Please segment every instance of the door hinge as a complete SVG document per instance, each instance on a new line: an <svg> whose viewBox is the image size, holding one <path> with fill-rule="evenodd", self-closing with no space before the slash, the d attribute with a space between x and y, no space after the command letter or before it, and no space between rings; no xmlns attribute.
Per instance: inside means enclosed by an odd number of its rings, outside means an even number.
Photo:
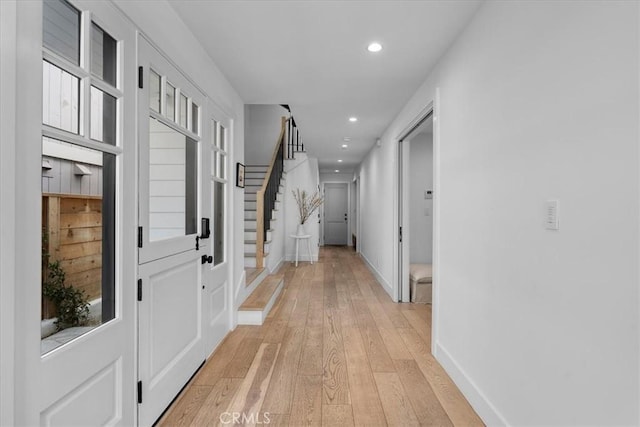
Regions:
<svg viewBox="0 0 640 427"><path fill-rule="evenodd" d="M196 239L196 243L195 247L196 251L198 251L200 247L199 244L200 237L198 236L196 236L195 241Z"/></svg>
<svg viewBox="0 0 640 427"><path fill-rule="evenodd" d="M138 404L141 404L142 402L142 382L140 381L138 381L137 386L137 400Z"/></svg>
<svg viewBox="0 0 640 427"><path fill-rule="evenodd" d="M139 66L138 71L138 87L141 89L143 89L143 79L144 75L143 68L142 66Z"/></svg>
<svg viewBox="0 0 640 427"><path fill-rule="evenodd" d="M399 227L399 242L402 242L402 227Z"/></svg>
<svg viewBox="0 0 640 427"><path fill-rule="evenodd" d="M143 228L144 227L140 226L138 228L138 248L142 248L143 246Z"/></svg>
<svg viewBox="0 0 640 427"><path fill-rule="evenodd" d="M142 301L142 279L138 279L137 286L138 284L137 291L137 301Z"/></svg>

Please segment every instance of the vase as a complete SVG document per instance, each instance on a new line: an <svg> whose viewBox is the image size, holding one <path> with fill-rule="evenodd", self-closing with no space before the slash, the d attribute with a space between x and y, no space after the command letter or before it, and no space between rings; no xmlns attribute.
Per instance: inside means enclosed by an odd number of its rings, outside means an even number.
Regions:
<svg viewBox="0 0 640 427"><path fill-rule="evenodd" d="M304 224L299 224L297 228L297 236L307 235L305 234L307 234L305 229Z"/></svg>

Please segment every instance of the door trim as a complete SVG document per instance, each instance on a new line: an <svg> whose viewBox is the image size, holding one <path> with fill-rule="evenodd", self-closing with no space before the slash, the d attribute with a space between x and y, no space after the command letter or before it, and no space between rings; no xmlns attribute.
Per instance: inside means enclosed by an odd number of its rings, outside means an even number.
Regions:
<svg viewBox="0 0 640 427"><path fill-rule="evenodd" d="M396 301L409 301L408 288L409 261L403 260L402 253L409 253L409 239L405 239L400 243L399 227L403 226L403 235L407 236L410 234L408 213L409 209L409 202L406 192L406 186L402 187L402 180L407 183L409 166L407 154L400 158L402 142L411 137L424 121L431 115L433 120L433 232L432 263L433 267L432 292L432 332L431 353L435 355L438 342L439 318L439 293L440 281L439 277L440 255L440 126L440 89L436 88L433 98L426 104L424 108L409 121L395 139L397 146L395 153L396 181L394 199L396 209L394 209L394 236L396 244L394 246L394 272L393 293ZM406 295L400 293L400 289L406 276Z"/></svg>
<svg viewBox="0 0 640 427"><path fill-rule="evenodd" d="M347 210L348 214L347 229L347 233L346 238L347 246L351 246L350 243L349 235L351 228L351 182L342 180L340 181L328 181L322 182L321 188L323 200L325 196L325 184L345 184L347 189ZM320 211L321 220L320 221L320 246L324 246L324 229L325 223L324 206L324 202L321 206Z"/></svg>

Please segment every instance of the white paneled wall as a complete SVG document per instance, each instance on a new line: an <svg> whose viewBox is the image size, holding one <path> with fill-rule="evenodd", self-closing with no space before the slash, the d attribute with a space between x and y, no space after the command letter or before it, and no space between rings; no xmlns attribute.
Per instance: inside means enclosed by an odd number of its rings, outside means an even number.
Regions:
<svg viewBox="0 0 640 427"><path fill-rule="evenodd" d="M186 170L186 137L151 119L149 155L150 159L150 176L149 235L151 241L161 240L185 234L186 192L185 174Z"/></svg>

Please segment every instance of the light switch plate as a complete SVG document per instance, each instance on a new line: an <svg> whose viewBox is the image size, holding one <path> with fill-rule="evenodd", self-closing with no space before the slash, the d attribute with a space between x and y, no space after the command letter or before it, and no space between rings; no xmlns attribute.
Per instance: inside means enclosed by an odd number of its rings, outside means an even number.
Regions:
<svg viewBox="0 0 640 427"><path fill-rule="evenodd" d="M559 230L558 204L558 200L548 200L545 204L545 223L546 229L551 230Z"/></svg>

